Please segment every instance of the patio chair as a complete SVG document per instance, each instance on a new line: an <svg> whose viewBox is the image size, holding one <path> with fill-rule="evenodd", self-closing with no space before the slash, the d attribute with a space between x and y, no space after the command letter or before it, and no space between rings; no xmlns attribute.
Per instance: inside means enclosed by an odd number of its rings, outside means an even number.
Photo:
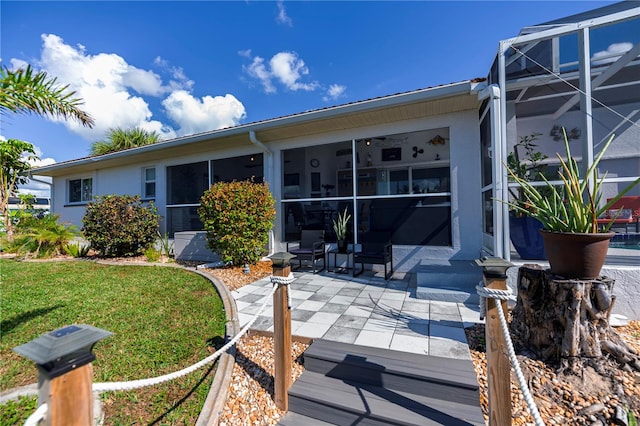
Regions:
<svg viewBox="0 0 640 426"><path fill-rule="evenodd" d="M299 260L299 270L302 266L302 261L309 261L311 262L313 274L324 270L326 266L326 248L324 238L324 230L301 230L300 236L300 240L296 242L287 242L287 252L288 252L297 256L294 260ZM318 260L322 260L322 268L316 271L316 263ZM298 244L297 246L291 249L290 245Z"/></svg>
<svg viewBox="0 0 640 426"><path fill-rule="evenodd" d="M362 234L362 236L359 241L362 250L354 252L353 257L353 276L355 277L364 272L364 264L380 264L384 265L384 276L386 281L393 275L393 261L392 246L389 233L385 232L367 232ZM355 265L359 263L362 266L360 270ZM389 264L389 270L387 267Z"/></svg>

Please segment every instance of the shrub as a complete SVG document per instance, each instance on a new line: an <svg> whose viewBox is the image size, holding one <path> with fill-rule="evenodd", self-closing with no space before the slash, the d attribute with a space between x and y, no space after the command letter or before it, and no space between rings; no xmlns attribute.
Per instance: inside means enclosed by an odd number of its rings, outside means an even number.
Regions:
<svg viewBox="0 0 640 426"><path fill-rule="evenodd" d="M48 257L64 253L64 248L68 243L72 239L77 235L77 229L71 225L58 223L59 216L50 214L42 215L36 214L32 212L22 210L15 213L12 219L15 224L15 233L13 242L8 242L4 248L8 252L13 252L27 256L32 255L36 257Z"/></svg>
<svg viewBox="0 0 640 426"><path fill-rule="evenodd" d="M151 246L144 250L144 255L149 262L156 262L160 260L161 256L161 252L154 247L152 246Z"/></svg>
<svg viewBox="0 0 640 426"><path fill-rule="evenodd" d="M74 243L70 243L64 246L64 251L69 255L75 258L79 258L87 256L90 249L90 245L80 243L79 241Z"/></svg>
<svg viewBox="0 0 640 426"><path fill-rule="evenodd" d="M198 211L206 233L209 247L220 255L223 261L232 263L237 266L256 263L264 253L264 248L268 242L268 234L273 225L275 215L274 200L266 183L257 183L250 181L219 182L213 185L204 194L201 199L201 206Z"/></svg>
<svg viewBox="0 0 640 426"><path fill-rule="evenodd" d="M84 236L101 256L132 256L140 254L153 243L156 238L159 218L156 208L151 201L147 206L142 203L139 196L125 195L107 195L98 197L88 204L84 217L82 231Z"/></svg>

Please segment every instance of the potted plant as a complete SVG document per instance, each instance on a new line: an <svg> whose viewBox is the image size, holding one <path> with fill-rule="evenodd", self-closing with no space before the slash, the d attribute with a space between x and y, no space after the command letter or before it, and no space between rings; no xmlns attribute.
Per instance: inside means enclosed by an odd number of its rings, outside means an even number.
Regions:
<svg viewBox="0 0 640 426"><path fill-rule="evenodd" d="M347 226L348 222L351 216L347 211L346 206L343 213L338 213L337 219L333 220L333 228L336 235L338 250L341 253L346 253L348 245L346 240Z"/></svg>
<svg viewBox="0 0 640 426"><path fill-rule="evenodd" d="M618 215L613 216L609 223L599 229L598 221L611 206L640 182L639 177L605 204L601 204L602 198L601 189L606 173L598 180L597 167L607 149L613 140L613 135L606 143L585 174L586 178L581 178L576 160L571 155L567 136L563 129L566 159L557 154L560 164L559 177L562 182L561 186L557 187L550 183L544 175L542 177L546 185L539 187L522 178L507 166L510 176L521 186L525 204L518 202L507 202L513 209L521 213L538 219L543 225L541 232L552 273L569 278L581 278L590 279L598 276L606 258L609 242L614 233L608 231Z"/></svg>
<svg viewBox="0 0 640 426"><path fill-rule="evenodd" d="M542 223L534 217L525 214L521 211L511 208L509 220L510 230L510 240L521 259L546 259L543 240L539 231L542 227ZM548 166L542 162L549 157L538 151L536 142L541 133L534 133L522 137L514 146L514 150L507 156L507 165L511 171L521 179L529 182L539 180L539 176L544 176L548 171ZM513 202L525 209L529 209L522 188L508 188Z"/></svg>

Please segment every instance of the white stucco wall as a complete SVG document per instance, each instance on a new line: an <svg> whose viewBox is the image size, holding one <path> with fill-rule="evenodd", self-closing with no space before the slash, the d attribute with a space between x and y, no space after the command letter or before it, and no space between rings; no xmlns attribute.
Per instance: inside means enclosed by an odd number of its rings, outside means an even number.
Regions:
<svg viewBox="0 0 640 426"><path fill-rule="evenodd" d="M307 137L270 143L269 148L273 150L274 166L270 187L278 201L280 197L282 166L280 159L282 150L297 147L306 147L383 135L388 135L443 128L449 128L448 148L450 159L451 181L452 247L394 246L394 264L397 271L412 271L424 259L476 259L480 254L482 238L481 227L480 160L480 140L477 110L473 109L456 113L382 124L364 128L332 131ZM96 170L85 175L54 179L53 211L61 215L62 220L80 226L85 207L67 204L67 179L82 177L92 177L94 195L119 194L141 195L143 167L156 166L156 204L162 217L166 212L166 166L223 158L260 152L257 146L249 145L231 150L212 151L210 155L186 155L155 162ZM309 158L305 158L300 166L305 172L320 171L326 178L335 167L330 161L337 161L335 156L331 159L321 159L319 169L309 170ZM279 242L282 221L276 220L273 234L275 238L275 251L285 250L285 245ZM160 230L164 232L164 220ZM277 203L278 215L281 206ZM409 155L408 149L403 155ZM265 171L265 176L272 175ZM328 168L322 173L323 167Z"/></svg>

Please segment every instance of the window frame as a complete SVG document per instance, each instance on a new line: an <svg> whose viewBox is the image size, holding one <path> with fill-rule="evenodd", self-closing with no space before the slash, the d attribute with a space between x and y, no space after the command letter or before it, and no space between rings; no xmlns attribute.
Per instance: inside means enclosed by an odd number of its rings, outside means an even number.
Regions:
<svg viewBox="0 0 640 426"><path fill-rule="evenodd" d="M79 178L68 179L66 184L67 192L67 203L70 205L83 205L87 204L92 200L94 196L93 185L93 177L77 177ZM73 182L80 182L80 200L72 200L72 191L71 186ZM88 180L91 186L90 193L89 197L85 197L85 184Z"/></svg>
<svg viewBox="0 0 640 426"><path fill-rule="evenodd" d="M157 196L157 168L154 164L154 166L148 166L142 167L142 200L155 200ZM149 195L147 191L147 185L153 183L154 192L153 195ZM154 178L151 180L147 179L147 170L154 170Z"/></svg>

